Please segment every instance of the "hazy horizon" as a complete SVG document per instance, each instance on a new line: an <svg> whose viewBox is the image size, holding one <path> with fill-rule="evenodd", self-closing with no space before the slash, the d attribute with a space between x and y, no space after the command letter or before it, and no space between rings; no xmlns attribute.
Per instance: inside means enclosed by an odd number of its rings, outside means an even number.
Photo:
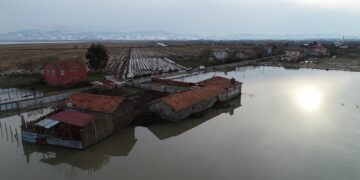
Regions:
<svg viewBox="0 0 360 180"><path fill-rule="evenodd" d="M161 31L174 33L217 36L239 34L267 34L271 35L288 34L326 34L359 35L360 26L357 22L360 17L356 7L360 7L360 3L356 0L259 0L255 2L250 0L224 0L220 2L213 0L199 0L195 2L188 0L122 0L121 2L114 0L97 1L93 0L79 0L75 1L65 0L42 1L30 0L1 0L0 5L0 33L29 29L50 30L91 31L131 32L136 31Z"/></svg>

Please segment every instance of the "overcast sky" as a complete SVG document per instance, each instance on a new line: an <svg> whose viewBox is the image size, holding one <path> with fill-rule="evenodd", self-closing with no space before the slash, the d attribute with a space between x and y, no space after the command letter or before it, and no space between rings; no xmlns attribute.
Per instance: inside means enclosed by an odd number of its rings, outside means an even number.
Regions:
<svg viewBox="0 0 360 180"><path fill-rule="evenodd" d="M149 31L156 30L187 34L214 35L243 34L248 33L257 34L261 33L270 34L310 34L314 33L356 35L360 35L360 0L100 0L0 0L0 32L5 32L28 29L67 30L110 31L126 32L131 31Z"/></svg>

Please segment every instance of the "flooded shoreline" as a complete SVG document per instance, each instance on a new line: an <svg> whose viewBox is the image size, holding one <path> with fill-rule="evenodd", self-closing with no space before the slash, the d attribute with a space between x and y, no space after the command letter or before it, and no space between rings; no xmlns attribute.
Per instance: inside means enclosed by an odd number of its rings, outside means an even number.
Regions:
<svg viewBox="0 0 360 180"><path fill-rule="evenodd" d="M358 179L360 175L356 168L360 166L358 159L359 130L360 100L360 74L353 72L329 71L303 69L297 70L289 70L273 67L258 67L254 68L238 68L234 71L224 72L210 72L180 79L191 82L198 81L217 75L244 81L244 92L240 99L234 100L231 106L213 108L200 115L178 123L163 123L142 127L129 127L98 143L86 150L80 151L50 146L42 146L24 143L14 138L15 128L19 131L20 117L16 115L0 119L3 135L0 141L0 156L4 163L0 163L0 171L4 179L67 179L177 179L323 179ZM21 114L26 118L34 119L42 115L41 110Z"/></svg>

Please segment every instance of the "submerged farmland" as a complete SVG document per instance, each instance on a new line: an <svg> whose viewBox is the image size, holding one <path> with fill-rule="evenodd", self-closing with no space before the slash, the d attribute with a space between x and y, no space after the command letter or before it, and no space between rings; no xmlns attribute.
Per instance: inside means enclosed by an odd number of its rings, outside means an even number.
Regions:
<svg viewBox="0 0 360 180"><path fill-rule="evenodd" d="M163 73L186 70L186 68L165 57L158 57L156 53L150 53L138 48L134 48L132 49L125 49L118 52L112 52L109 58L109 63L108 61L107 69L109 73L116 74L117 77L124 79L156 74Z"/></svg>

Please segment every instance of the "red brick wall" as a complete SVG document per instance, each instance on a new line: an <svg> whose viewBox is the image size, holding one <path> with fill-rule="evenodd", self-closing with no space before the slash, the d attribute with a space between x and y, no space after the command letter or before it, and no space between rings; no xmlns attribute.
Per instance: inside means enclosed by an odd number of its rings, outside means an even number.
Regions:
<svg viewBox="0 0 360 180"><path fill-rule="evenodd" d="M53 67L49 64L44 67L43 71L43 75L44 81L46 81L48 85L55 86L64 86L78 83L87 79L87 74L85 66L77 68L69 69L63 69L65 74L61 75L61 67Z"/></svg>

